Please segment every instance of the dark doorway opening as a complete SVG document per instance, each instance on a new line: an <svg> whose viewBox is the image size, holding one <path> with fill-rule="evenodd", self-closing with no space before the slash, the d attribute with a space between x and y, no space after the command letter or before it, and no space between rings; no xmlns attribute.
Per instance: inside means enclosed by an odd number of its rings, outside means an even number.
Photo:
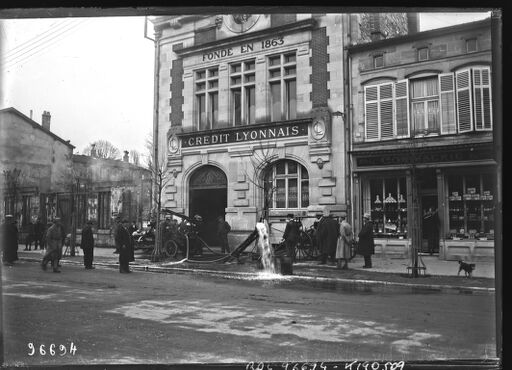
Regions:
<svg viewBox="0 0 512 370"><path fill-rule="evenodd" d="M227 203L227 193L226 189L194 189L190 191L190 215L201 215L203 222L202 232L201 232L203 240L210 245L218 245L216 234L217 218L220 216L224 217Z"/></svg>
<svg viewBox="0 0 512 370"><path fill-rule="evenodd" d="M200 215L203 220L200 235L205 242L209 245L218 245L216 232L217 226L217 218L220 216L224 217L227 204L227 178L223 171L213 166L203 166L192 175L190 180L189 201L189 216Z"/></svg>

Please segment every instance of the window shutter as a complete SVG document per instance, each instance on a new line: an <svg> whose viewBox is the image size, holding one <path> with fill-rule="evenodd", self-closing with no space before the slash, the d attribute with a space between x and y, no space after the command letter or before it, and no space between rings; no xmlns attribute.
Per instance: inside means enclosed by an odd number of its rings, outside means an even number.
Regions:
<svg viewBox="0 0 512 370"><path fill-rule="evenodd" d="M394 138L393 112L393 83L387 83L379 85L379 98L380 110L379 114L380 122L380 135L381 139Z"/></svg>
<svg viewBox="0 0 512 370"><path fill-rule="evenodd" d="M408 89L409 81L407 80L402 80L395 83L395 132L397 137L409 137L409 98L408 100L409 93Z"/></svg>
<svg viewBox="0 0 512 370"><path fill-rule="evenodd" d="M475 130L488 130L492 129L492 107L491 100L490 77L490 68L486 67L481 68L473 68L473 83L474 105L474 110Z"/></svg>
<svg viewBox="0 0 512 370"><path fill-rule="evenodd" d="M470 85L470 69L460 71L456 72L456 80L457 102L457 107L458 129L460 133L472 131L473 127L472 100Z"/></svg>
<svg viewBox="0 0 512 370"><path fill-rule="evenodd" d="M441 134L449 134L456 133L457 129L456 127L455 106L455 98L454 73L447 73L445 74L440 74L439 77L440 106L441 118Z"/></svg>
<svg viewBox="0 0 512 370"><path fill-rule="evenodd" d="M379 116L378 111L378 86L369 86L365 88L365 130L366 140L379 140L379 129L378 120Z"/></svg>

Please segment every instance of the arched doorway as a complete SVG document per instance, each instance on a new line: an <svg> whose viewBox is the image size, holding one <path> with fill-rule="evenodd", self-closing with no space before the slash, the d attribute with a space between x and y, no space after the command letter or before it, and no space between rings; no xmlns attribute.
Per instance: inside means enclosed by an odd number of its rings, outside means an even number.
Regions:
<svg viewBox="0 0 512 370"><path fill-rule="evenodd" d="M196 170L192 175L189 182L189 215L193 216L197 214L203 218L202 238L210 245L217 245L218 243L216 236L216 219L220 216L224 216L227 205L227 178L223 171L216 167L210 165L206 165Z"/></svg>

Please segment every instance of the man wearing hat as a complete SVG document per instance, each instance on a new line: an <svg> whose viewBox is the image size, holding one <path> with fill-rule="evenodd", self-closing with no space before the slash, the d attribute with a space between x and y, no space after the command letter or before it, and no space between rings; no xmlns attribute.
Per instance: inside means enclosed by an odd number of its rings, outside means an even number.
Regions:
<svg viewBox="0 0 512 370"><path fill-rule="evenodd" d="M90 219L82 229L81 238L81 248L83 249L84 257L84 263L85 269L94 269L93 264L92 266L93 260L94 239L93 232L93 226L94 222Z"/></svg>
<svg viewBox="0 0 512 370"><path fill-rule="evenodd" d="M300 234L300 226L298 222L294 218L294 214L288 214L287 216L288 220L283 235L283 239L287 250L287 254L291 259L292 263L296 262L295 261L295 257L296 253L295 251L295 247L298 242Z"/></svg>
<svg viewBox="0 0 512 370"><path fill-rule="evenodd" d="M60 222L60 217L55 217L53 223L47 231L46 234L47 251L46 252L41 263L42 269L46 271L47 263L51 261L52 266L55 273L60 273L59 266L59 260L62 252L62 248L64 237L65 237L63 228Z"/></svg>
<svg viewBox="0 0 512 370"><path fill-rule="evenodd" d="M128 220L123 219L121 224L117 227L115 235L115 240L116 248L119 252L119 265L120 273L130 273L129 264L131 257L131 237L127 229L129 224Z"/></svg>
<svg viewBox="0 0 512 370"><path fill-rule="evenodd" d="M360 231L358 235L359 238L358 253L364 257L364 264L363 268L371 268L372 266L371 255L374 254L375 246L374 242L373 229L374 226L371 220L370 213L366 212L363 216L363 226Z"/></svg>
<svg viewBox="0 0 512 370"><path fill-rule="evenodd" d="M0 227L0 242L2 246L3 250L3 263L9 266L13 266L14 261L18 260L18 256L17 252L18 248L18 230L14 222L14 217L11 215L6 215L5 220Z"/></svg>

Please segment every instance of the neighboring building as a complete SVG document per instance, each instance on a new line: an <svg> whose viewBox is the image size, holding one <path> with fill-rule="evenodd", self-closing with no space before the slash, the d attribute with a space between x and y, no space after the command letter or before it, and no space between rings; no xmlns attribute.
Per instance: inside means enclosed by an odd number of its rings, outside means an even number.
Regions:
<svg viewBox="0 0 512 370"><path fill-rule="evenodd" d="M87 220L96 220L97 230L96 245L113 245L111 230L115 216L126 218L139 224L149 221L151 202L151 174L149 170L129 163L126 154L124 160L110 160L81 155L73 155L74 146L59 137L50 131L50 112L43 112L42 126L12 107L0 111L0 163L3 174L0 191L2 195L3 205L0 210L0 215L13 214L18 222L21 242L25 241L27 224L39 217L44 224L57 216L61 217L66 233L71 233L73 219L79 232Z"/></svg>
<svg viewBox="0 0 512 370"><path fill-rule="evenodd" d="M160 161L167 161L167 171L173 175L164 195L164 206L189 215L200 214L209 226L218 215L225 216L239 240L252 231L260 217L267 216L272 224L271 237L276 241L280 239L287 213L305 217L304 224L311 224L316 213L346 215L349 196L345 183L348 176L344 124L340 116L344 107L343 80L344 47L350 43L348 29L350 25L357 36L358 16L336 14L233 14L229 15L195 15L156 17L153 22L156 31L157 87L158 122L154 129Z"/></svg>
<svg viewBox="0 0 512 370"><path fill-rule="evenodd" d="M350 151L351 160L353 219L356 231L360 228L363 212L371 212L375 225L377 253L406 256L410 254L411 235L416 229L420 239L427 239L422 226L423 213L429 208L438 209L440 224L440 243L439 258L448 260L461 259L491 259L494 255L494 206L496 167L493 151L493 132L491 70L491 39L490 20L483 20L349 47L352 145Z"/></svg>
<svg viewBox="0 0 512 370"><path fill-rule="evenodd" d="M65 176L71 164L74 146L50 131L51 115L45 111L42 116L42 125L13 108L0 109L0 165L3 176L0 193L4 199L0 211L2 218L7 214L13 214L18 222L19 229L23 232L32 219L40 217L44 223L57 215L67 216L69 197L65 195L66 189Z"/></svg>
<svg viewBox="0 0 512 370"><path fill-rule="evenodd" d="M76 188L81 189L75 192L77 211L77 228L80 229L88 219L95 220L97 226L96 245L114 245L113 236L111 232L114 225L115 218L127 219L131 222L134 221L140 226L150 220L151 202L151 173L148 169L129 163L125 152L124 160L103 159L84 155L73 155L73 165Z"/></svg>

